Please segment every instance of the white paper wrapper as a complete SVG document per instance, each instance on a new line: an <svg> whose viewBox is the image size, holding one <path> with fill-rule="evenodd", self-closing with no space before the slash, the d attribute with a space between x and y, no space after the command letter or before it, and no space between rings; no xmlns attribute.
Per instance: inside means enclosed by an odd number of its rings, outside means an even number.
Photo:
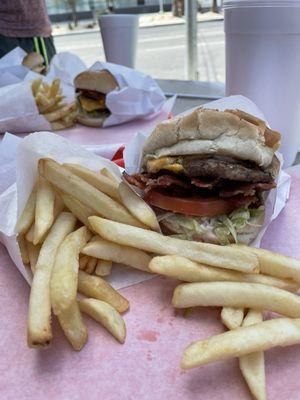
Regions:
<svg viewBox="0 0 300 400"><path fill-rule="evenodd" d="M0 108L0 132L10 131L16 133L30 132L40 130L51 130L51 125L44 117L40 115L33 96L30 82L22 82L17 84L7 86L0 88L1 107Z"/></svg>
<svg viewBox="0 0 300 400"><path fill-rule="evenodd" d="M76 76L87 68L84 62L76 55L69 52L62 52L55 55L52 59L50 63L49 70L47 74L47 78L51 80L51 81L56 78L60 78L63 83L67 85L73 86L73 81Z"/></svg>
<svg viewBox="0 0 300 400"><path fill-rule="evenodd" d="M60 53L54 56L50 63L49 70L46 76L36 73L21 65L23 59L26 54L22 49L16 48L5 56L0 59L0 95L1 99L0 116L0 132L10 131L16 133L24 133L45 130L51 130L51 124L39 113L31 92L31 83L34 79L41 78L50 85L55 78L60 78L62 92L65 97L65 102L71 102L75 100L75 96L73 84L74 77L87 68L80 58L73 54L66 52Z"/></svg>
<svg viewBox="0 0 300 400"><path fill-rule="evenodd" d="M288 200L291 180L289 175L280 168L277 185L275 189L271 190L265 204L266 210L266 216L264 224L258 236L252 244L254 246L259 247L264 234L271 221L275 219L283 208ZM205 108L217 109L223 111L226 109L239 109L255 116L261 119L266 120L263 114L254 103L245 97L241 96L230 96L205 104ZM125 168L128 174L133 174L139 172L141 159L141 150L146 139L151 132L138 132L133 138L129 144L125 147L124 156ZM278 153L277 155L280 160L282 166L282 156ZM192 111L191 109L182 114L184 115Z"/></svg>
<svg viewBox="0 0 300 400"><path fill-rule="evenodd" d="M12 135L6 134L0 145L0 154L7 154L6 160L0 158L1 185L5 190L0 196L0 240L6 247L13 261L26 280L31 283L32 277L30 269L23 265L15 235L15 227L17 219L24 207L32 189L37 175L37 163L40 158L45 157L49 157L59 162L71 162L80 164L96 171L103 167L107 167L117 176L121 177L119 169L115 164L108 160L92 153L82 147L71 142L55 134L48 132L38 132L28 136L24 139L20 139ZM126 287L153 277L152 275L138 271L122 266L114 265L112 274L108 279L115 288L119 288ZM1 174L4 170L8 176Z"/></svg>
<svg viewBox="0 0 300 400"><path fill-rule="evenodd" d="M136 119L146 117L154 114L160 111L166 99L162 91L154 80L148 75L146 75L139 71L116 64L101 62L97 62L89 69L94 70L101 70L106 69L115 77L119 85L119 89L108 93L106 97L106 104L112 114L104 122L104 127L116 125Z"/></svg>

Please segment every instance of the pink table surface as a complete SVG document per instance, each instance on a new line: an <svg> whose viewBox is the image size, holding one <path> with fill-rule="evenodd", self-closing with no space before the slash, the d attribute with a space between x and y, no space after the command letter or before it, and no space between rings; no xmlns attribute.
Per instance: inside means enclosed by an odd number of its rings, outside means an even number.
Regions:
<svg viewBox="0 0 300 400"><path fill-rule="evenodd" d="M0 313L1 317L0 332L1 355L0 362L0 399L96 399L118 400L123 399L141 399L146 400L175 399L187 400L196 399L206 400L217 399L251 399L247 388L239 372L237 359L217 363L189 371L180 371L179 364L183 349L192 341L223 331L219 309L199 308L188 317L176 316L170 302L176 282L161 277L122 290L123 295L130 300L130 311L124 316L127 328L127 337L125 345L120 345L98 325L89 319L85 318L89 331L89 340L84 349L78 353L73 351L65 339L56 321L53 321L54 339L52 348L45 350L34 350L26 347L26 320L28 305L29 287L13 264L4 248L0 246ZM274 349L266 352L266 368L269 399L300 399L300 345L283 349ZM269 228L263 241L263 247L281 251L286 254L300 257L299 239L300 235L299 210L300 198L300 180L294 177L292 182L291 197L285 209L278 218Z"/></svg>
<svg viewBox="0 0 300 400"><path fill-rule="evenodd" d="M144 119L140 119L117 126L113 126L108 128L97 128L89 127L78 124L74 127L56 132L55 133L67 139L79 144L86 145L102 145L116 143L127 144L134 134L139 131L141 132L150 131L160 122L168 118L170 111L169 112L171 101L160 112L151 117ZM28 135L25 133L23 134L17 134L17 136L22 137Z"/></svg>

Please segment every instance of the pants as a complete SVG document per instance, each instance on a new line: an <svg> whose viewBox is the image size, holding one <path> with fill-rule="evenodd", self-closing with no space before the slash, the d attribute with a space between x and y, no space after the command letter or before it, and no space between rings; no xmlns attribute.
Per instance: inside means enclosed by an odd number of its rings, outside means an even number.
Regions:
<svg viewBox="0 0 300 400"><path fill-rule="evenodd" d="M46 67L50 61L55 54L56 54L56 50L54 44L52 36L45 38L18 38L8 37L0 34L0 58L15 48L20 47L28 53L35 51L41 54L44 58Z"/></svg>

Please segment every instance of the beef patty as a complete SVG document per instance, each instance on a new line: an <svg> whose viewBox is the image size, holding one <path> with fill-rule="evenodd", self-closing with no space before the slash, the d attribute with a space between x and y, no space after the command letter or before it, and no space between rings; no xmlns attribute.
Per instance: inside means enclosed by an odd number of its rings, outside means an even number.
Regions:
<svg viewBox="0 0 300 400"><path fill-rule="evenodd" d="M228 180L256 183L258 182L263 183L268 183L274 181L275 172L279 163L276 157L274 157L271 166L266 170L262 170L255 164L251 162L233 159L234 158L220 156L204 157L186 156L188 157L183 157L182 163L185 175L191 177L220 178Z"/></svg>

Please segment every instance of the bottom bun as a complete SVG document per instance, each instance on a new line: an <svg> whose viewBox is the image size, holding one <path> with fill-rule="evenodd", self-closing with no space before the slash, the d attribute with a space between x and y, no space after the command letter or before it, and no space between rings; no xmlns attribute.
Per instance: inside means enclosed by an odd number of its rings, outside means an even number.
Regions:
<svg viewBox="0 0 300 400"><path fill-rule="evenodd" d="M106 113L101 116L96 118L94 117L90 117L84 114L78 114L77 117L77 122L78 122L84 125L92 127L102 127L104 122L108 118L108 114Z"/></svg>

